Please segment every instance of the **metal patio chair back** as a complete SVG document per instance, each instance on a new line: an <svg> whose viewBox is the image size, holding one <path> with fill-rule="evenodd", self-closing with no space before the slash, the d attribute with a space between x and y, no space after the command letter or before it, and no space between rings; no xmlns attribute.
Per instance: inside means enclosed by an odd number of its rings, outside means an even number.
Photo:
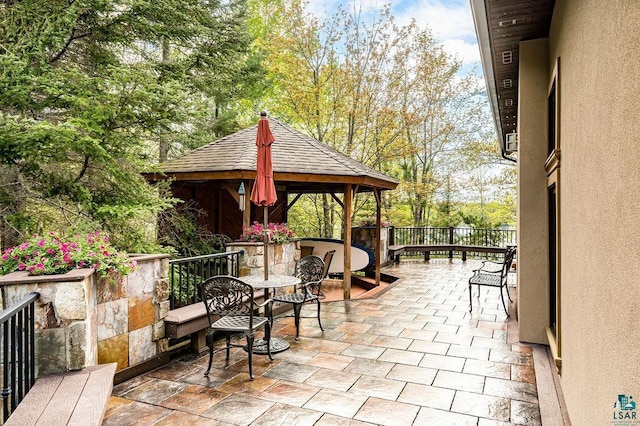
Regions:
<svg viewBox="0 0 640 426"><path fill-rule="evenodd" d="M299 332L302 306L306 303L317 303L317 319L321 330L324 331L321 323L320 316L321 305L319 300L322 294L321 289L322 281L326 278L325 263L320 257L314 255L310 255L304 257L297 261L295 269L297 277L301 279L301 284L297 287L295 292L291 294L285 294L274 296L272 300L292 304L296 329L296 341L299 337Z"/></svg>
<svg viewBox="0 0 640 426"><path fill-rule="evenodd" d="M231 347L244 347L248 354L249 376L253 381L252 364L253 345L256 331L264 327L268 356L272 359L269 343L271 323L269 318L256 315L260 308L265 307L272 302L271 298L258 305L254 297L254 288L240 279L232 276L218 275L205 280L202 284L202 299L205 305L210 326L207 333L207 345L209 349L209 362L208 367L204 375L208 377L212 364L213 354L226 348L226 360L229 360L230 351ZM214 335L217 331L225 334L226 346L214 351ZM240 333L244 334L247 346L231 342L231 335Z"/></svg>

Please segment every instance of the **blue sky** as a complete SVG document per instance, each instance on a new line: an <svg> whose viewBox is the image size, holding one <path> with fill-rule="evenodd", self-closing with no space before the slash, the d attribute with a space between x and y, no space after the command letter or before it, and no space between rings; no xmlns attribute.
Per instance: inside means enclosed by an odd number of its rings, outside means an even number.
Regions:
<svg viewBox="0 0 640 426"><path fill-rule="evenodd" d="M458 57L465 64L463 74L476 67L476 75L481 76L480 56L473 22L469 0L310 0L311 11L320 16L326 11L332 12L339 3L345 6L354 3L358 6L362 6L363 10L380 7L385 4L391 4L392 12L398 24L403 25L408 23L414 17L419 26L430 28L435 37L440 41L446 51Z"/></svg>

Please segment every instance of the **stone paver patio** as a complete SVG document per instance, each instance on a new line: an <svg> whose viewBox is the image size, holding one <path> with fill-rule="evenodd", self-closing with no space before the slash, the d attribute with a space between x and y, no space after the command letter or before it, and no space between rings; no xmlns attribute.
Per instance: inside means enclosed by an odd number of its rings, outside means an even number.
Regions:
<svg viewBox="0 0 640 426"><path fill-rule="evenodd" d="M483 289L479 303L474 294L474 312L468 313L467 281L477 261L433 260L427 264L421 261L405 261L384 271L402 278L400 282L375 299L329 302L322 304L324 333L313 318L303 319L298 343L294 340L295 328L291 317L275 318L274 333L291 341L291 349L275 355L272 363L266 356L254 355L254 380L249 382L246 354L240 349L232 350L229 364L225 367L224 352L216 353L210 378L203 377L209 355L189 356L115 386L104 420L103 425L409 425L464 425L541 424L532 347L507 343L507 321L501 306L497 289ZM310 306L307 315L315 313L315 306Z"/></svg>

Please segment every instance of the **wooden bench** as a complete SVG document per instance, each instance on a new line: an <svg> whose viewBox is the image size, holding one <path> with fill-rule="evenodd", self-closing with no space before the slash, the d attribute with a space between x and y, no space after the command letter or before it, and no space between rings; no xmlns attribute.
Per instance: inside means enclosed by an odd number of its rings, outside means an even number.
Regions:
<svg viewBox="0 0 640 426"><path fill-rule="evenodd" d="M453 251L460 252L463 261L467 261L467 252L499 253L503 253L507 250L503 247L466 245L456 244L407 244L405 245L390 245L388 249L388 256L394 259L395 263L400 263L400 256L406 252L420 252L424 253L424 260L426 261L430 260L430 253L433 251L449 251L451 259Z"/></svg>
<svg viewBox="0 0 640 426"><path fill-rule="evenodd" d="M170 310L165 320L165 336L172 339L179 339L187 336L191 336L190 345L192 353L200 353L208 349L206 342L206 336L209 325L206 308L203 302L200 302ZM261 301L264 297L261 295L256 297L256 300ZM274 311L279 313L279 310ZM217 317L212 320L217 320Z"/></svg>
<svg viewBox="0 0 640 426"><path fill-rule="evenodd" d="M191 337L191 352L198 353L207 349L206 342L206 333L209 326L205 304L200 302L171 310L165 319L165 336L174 339L178 339L190 335Z"/></svg>
<svg viewBox="0 0 640 426"><path fill-rule="evenodd" d="M117 363L93 366L77 371L39 377L33 386L8 419L5 425L25 426L43 424L76 425L80 426L101 425L108 401L113 389L113 381Z"/></svg>

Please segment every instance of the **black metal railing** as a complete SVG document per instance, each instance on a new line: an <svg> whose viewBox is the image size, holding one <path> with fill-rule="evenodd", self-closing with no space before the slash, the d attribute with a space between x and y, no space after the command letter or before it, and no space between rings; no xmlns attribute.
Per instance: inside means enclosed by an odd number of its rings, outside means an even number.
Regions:
<svg viewBox="0 0 640 426"><path fill-rule="evenodd" d="M244 251L227 252L186 258L169 260L169 291L170 309L173 309L199 302L201 298L198 286L201 282L212 276L219 275L231 275L237 277L239 276L239 266L240 256Z"/></svg>
<svg viewBox="0 0 640 426"><path fill-rule="evenodd" d="M474 228L468 227L393 227L390 231L390 245L397 245L420 244L424 245L441 244L456 244L472 246L503 247L516 244L516 230L510 229ZM447 251L440 252L432 252L436 255L444 255ZM486 253L476 253L486 257ZM469 251L470 256L475 254ZM414 253L407 253L410 255Z"/></svg>
<svg viewBox="0 0 640 426"><path fill-rule="evenodd" d="M24 299L8 308L0 313L0 325L2 329L2 340L3 384L1 394L3 402L3 422L7 419L23 399L35 382L35 303L39 297L39 293L31 292Z"/></svg>

